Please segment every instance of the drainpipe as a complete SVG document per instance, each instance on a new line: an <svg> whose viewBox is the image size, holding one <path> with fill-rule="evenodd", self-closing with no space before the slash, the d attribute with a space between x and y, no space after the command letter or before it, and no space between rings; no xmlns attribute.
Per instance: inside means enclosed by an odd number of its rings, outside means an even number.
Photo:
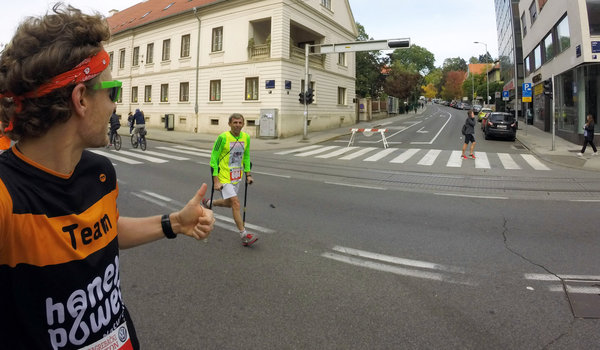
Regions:
<svg viewBox="0 0 600 350"><path fill-rule="evenodd" d="M195 104L194 108L196 125L194 132L197 133L199 125L199 114L198 116L199 109L198 100L199 78L199 64L200 42L200 38L201 22L197 12L197 8L195 6L193 9L194 14L198 21L198 37L197 41L196 64L196 73L195 100Z"/></svg>

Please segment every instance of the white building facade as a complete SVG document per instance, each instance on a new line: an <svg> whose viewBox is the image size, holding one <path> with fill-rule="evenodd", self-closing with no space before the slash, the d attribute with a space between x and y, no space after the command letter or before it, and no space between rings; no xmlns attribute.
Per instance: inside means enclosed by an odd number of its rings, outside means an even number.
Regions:
<svg viewBox="0 0 600 350"><path fill-rule="evenodd" d="M305 44L313 45L355 41L357 30L348 0L196 0L182 1L148 0L112 15L108 20L113 36L105 48L111 56L111 71L114 79L123 81L123 95L117 106L117 113L123 116L138 109L143 110L149 127L165 127L165 120L172 120L174 130L217 134L226 130L229 115L235 112L243 114L246 119L246 130L253 136L284 137L302 134L304 126L304 105L299 102L299 94L304 88L305 68ZM314 131L354 124L356 118L355 95L355 59L353 53L323 55L310 55L310 85L314 91L314 103L308 106L309 130Z"/></svg>
<svg viewBox="0 0 600 350"><path fill-rule="evenodd" d="M597 123L600 112L600 31L600 1L589 0L550 1L544 0L520 0L519 5L522 34L524 65L524 81L533 84L533 101L528 107L533 114L534 124L546 131L552 130L552 103L554 103L555 126L557 135L574 142L581 142L586 115L591 112ZM553 100L544 94L544 81L552 81L554 89Z"/></svg>

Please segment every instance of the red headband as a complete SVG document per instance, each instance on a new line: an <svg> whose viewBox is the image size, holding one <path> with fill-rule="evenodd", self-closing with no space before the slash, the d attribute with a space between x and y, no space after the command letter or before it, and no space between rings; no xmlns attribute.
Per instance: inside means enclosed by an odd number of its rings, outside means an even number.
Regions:
<svg viewBox="0 0 600 350"><path fill-rule="evenodd" d="M12 98L16 106L15 111L16 114L21 113L23 100L33 98L41 97L55 90L71 84L75 84L88 81L97 76L108 67L110 60L108 53L103 49L95 55L88 57L71 70L63 73L52 78L46 83L40 86L35 90L16 97L11 91L4 94L0 94L0 98ZM13 126L13 118L11 118L9 125L3 130L6 132L12 130Z"/></svg>

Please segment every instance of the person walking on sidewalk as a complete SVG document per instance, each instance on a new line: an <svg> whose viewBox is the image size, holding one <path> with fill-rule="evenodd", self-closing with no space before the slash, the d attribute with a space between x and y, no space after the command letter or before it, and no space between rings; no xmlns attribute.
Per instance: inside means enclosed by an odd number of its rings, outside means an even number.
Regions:
<svg viewBox="0 0 600 350"><path fill-rule="evenodd" d="M587 118L587 120L584 126L584 138L583 145L582 149L580 153L578 153L578 156L582 156L585 152L588 143L591 145L594 152L592 155L597 155L597 149L594 143L594 120L592 115L588 113Z"/></svg>
<svg viewBox="0 0 600 350"><path fill-rule="evenodd" d="M111 78L110 57L101 44L110 40L110 29L102 15L87 15L75 8L58 3L45 16L28 18L19 25L13 38L0 54L0 119L3 130L16 144L0 156L0 311L0 339L2 349L87 349L107 348L136 349L140 347L129 311L123 303L121 278L129 278L120 274L120 250L167 238L174 238L180 234L203 240L213 230L214 218L212 211L202 207L201 201L208 187L204 183L183 209L163 215L134 218L121 215L117 206L119 187L115 169L109 159L87 149L105 146L108 142L108 121L118 99L122 83Z"/></svg>
<svg viewBox="0 0 600 350"><path fill-rule="evenodd" d="M474 136L476 123L474 115L474 111L471 109L468 113L468 117L467 117L463 126L462 133L464 136L464 143L462 149L462 158L467 159L465 152L469 143L471 143L470 150L470 157L475 160L474 150L476 143Z"/></svg>
<svg viewBox="0 0 600 350"><path fill-rule="evenodd" d="M255 243L258 239L258 234L247 232L242 218L240 201L238 195L242 178L245 172L247 184L253 184L253 179L250 173L250 136L246 133L241 131L244 125L244 117L238 113L234 113L229 118L228 124L231 130L219 135L215 141L211 155L210 165L212 169L213 181L214 190L221 191L222 199L214 200L211 204L209 199L203 199L203 205L208 208L214 206L232 208L233 218L240 233L242 245L249 246Z"/></svg>

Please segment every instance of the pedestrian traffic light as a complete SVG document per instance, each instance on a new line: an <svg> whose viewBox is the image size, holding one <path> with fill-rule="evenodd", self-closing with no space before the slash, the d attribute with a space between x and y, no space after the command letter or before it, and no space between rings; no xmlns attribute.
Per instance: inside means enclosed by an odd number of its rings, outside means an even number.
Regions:
<svg viewBox="0 0 600 350"><path fill-rule="evenodd" d="M544 89L544 94L552 99L553 97L553 92L552 81L551 79L549 80L544 81L543 85Z"/></svg>
<svg viewBox="0 0 600 350"><path fill-rule="evenodd" d="M310 87L307 91L305 96L306 104L312 104L314 100L313 95L313 91Z"/></svg>
<svg viewBox="0 0 600 350"><path fill-rule="evenodd" d="M299 101L301 104L305 104L305 96L304 92L300 92L299 95Z"/></svg>

